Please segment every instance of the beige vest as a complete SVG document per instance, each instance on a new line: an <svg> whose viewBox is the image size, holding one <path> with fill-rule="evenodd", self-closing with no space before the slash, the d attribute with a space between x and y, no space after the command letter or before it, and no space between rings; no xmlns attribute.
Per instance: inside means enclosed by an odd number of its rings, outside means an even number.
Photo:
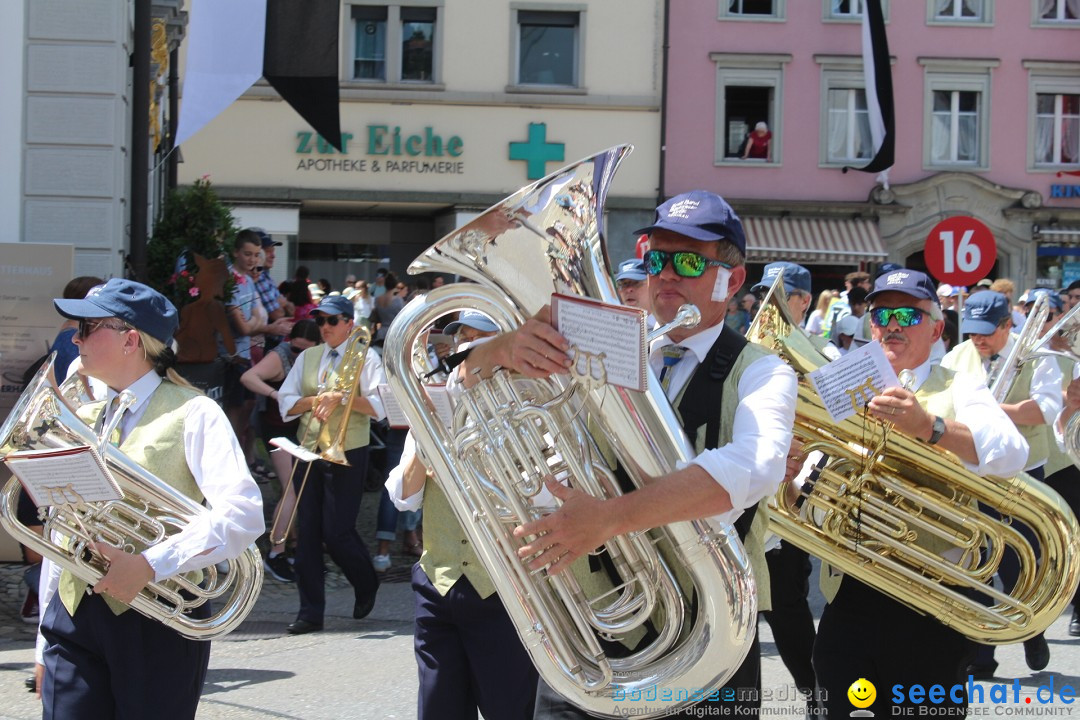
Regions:
<svg viewBox="0 0 1080 720"><path fill-rule="evenodd" d="M164 380L149 398L145 412L118 449L133 461L175 489L199 503L203 502L203 496L187 464L183 438L187 402L202 393ZM61 574L57 592L66 609L73 616L87 588L86 583L65 570ZM105 407L105 402L95 402L82 406L77 414L93 428ZM129 607L107 595L103 597L115 614L119 614ZM146 547L136 547L135 552L142 552Z"/></svg>
<svg viewBox="0 0 1080 720"><path fill-rule="evenodd" d="M955 409L951 388L956 372L943 368L939 365L933 365L927 379L915 394L917 400L928 413L950 419L955 418ZM831 602L839 589L843 576L842 572L823 561L819 578L819 585L827 602ZM920 536L918 545L939 554L949 547L939 540Z"/></svg>
<svg viewBox="0 0 1080 720"><path fill-rule="evenodd" d="M432 584L441 595L445 596L463 574L481 598L486 598L494 592L495 588L488 574L481 564L442 490L430 475L424 490L424 550L419 562L422 569Z"/></svg>
<svg viewBox="0 0 1080 720"><path fill-rule="evenodd" d="M329 426L329 440L321 443L319 438L322 422L314 418L313 412L305 412L301 418L298 435L301 440L307 439L306 446L311 450L326 450L326 442L333 442L336 438L345 410L343 406L334 410L327 422ZM301 356L305 359L301 379L301 397L317 396L319 389L319 369L323 358L330 348L323 344L305 350ZM351 450L369 445L370 439L370 418L366 413L352 412L346 429L343 450ZM337 370L332 370L326 378L325 388L333 388L338 376Z"/></svg>
<svg viewBox="0 0 1080 720"><path fill-rule="evenodd" d="M987 377L983 365L983 358L969 339L957 346L942 359L942 367L985 381ZM1020 432L1028 442L1030 450L1024 468L1037 467L1045 463L1049 455L1050 440L1046 434L1051 430L1046 424L1017 426ZM1031 385L1035 362L1028 362L1023 365L1003 403L1014 404L1030 398Z"/></svg>

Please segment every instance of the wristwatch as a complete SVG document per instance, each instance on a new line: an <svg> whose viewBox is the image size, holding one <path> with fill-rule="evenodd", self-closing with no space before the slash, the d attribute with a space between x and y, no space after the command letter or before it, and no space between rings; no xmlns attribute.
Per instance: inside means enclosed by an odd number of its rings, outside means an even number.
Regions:
<svg viewBox="0 0 1080 720"><path fill-rule="evenodd" d="M939 441L946 431L946 427L944 419L939 416L934 416L931 435L927 442L932 445L938 443Z"/></svg>

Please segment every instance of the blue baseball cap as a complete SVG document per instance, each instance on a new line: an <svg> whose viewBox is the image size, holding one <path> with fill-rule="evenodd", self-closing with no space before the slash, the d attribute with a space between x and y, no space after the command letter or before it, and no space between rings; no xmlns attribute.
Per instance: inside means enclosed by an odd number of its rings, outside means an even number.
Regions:
<svg viewBox="0 0 1080 720"><path fill-rule="evenodd" d="M616 282L623 280L644 281L647 277L644 267L643 259L633 258L622 262L618 267L618 270L615 278Z"/></svg>
<svg viewBox="0 0 1080 720"><path fill-rule="evenodd" d="M347 319L352 319L354 312L354 305L349 299L339 294L340 295L329 295L323 298L318 305L312 312L317 312L329 315L340 314L346 316Z"/></svg>
<svg viewBox="0 0 1080 720"><path fill-rule="evenodd" d="M969 334L989 335L995 332L1001 322L1007 317L1011 317L1011 309L1008 299L1004 294L993 291L982 291L969 297L965 303L963 309L961 328L962 333Z"/></svg>
<svg viewBox="0 0 1080 720"><path fill-rule="evenodd" d="M465 310L460 313L459 319L446 325L443 331L445 334L452 335L456 334L462 326L467 326L485 332L494 332L498 330L498 326L485 314L476 310Z"/></svg>
<svg viewBox="0 0 1080 720"><path fill-rule="evenodd" d="M114 278L91 289L84 299L54 299L54 306L62 316L72 319L116 317L135 328L166 344L170 343L179 323L177 309L166 297L147 285L122 278Z"/></svg>
<svg viewBox="0 0 1080 720"><path fill-rule="evenodd" d="M936 289L930 278L925 273L915 270L900 268L876 277L873 290L866 297L867 301L872 301L879 294L892 291L904 293L916 298L931 300L936 303L940 304Z"/></svg>
<svg viewBox="0 0 1080 720"><path fill-rule="evenodd" d="M654 223L647 227L636 230L634 234L649 233L659 229L666 230L683 235L692 239L706 242L725 241L732 243L744 254L746 244L743 226L735 212L723 198L711 192L700 190L695 190L672 197L657 208Z"/></svg>
<svg viewBox="0 0 1080 720"><path fill-rule="evenodd" d="M1034 303L1040 295L1047 295L1049 303L1052 308L1059 311L1064 307L1063 302L1058 292L1045 287L1036 288L1028 294L1024 304Z"/></svg>
<svg viewBox="0 0 1080 720"><path fill-rule="evenodd" d="M809 271L804 267L798 264L784 261L778 261L765 266L761 281L750 288L750 292L755 293L762 290L766 291L771 287L777 276L783 270L783 279L785 290L789 293L796 290L811 294L811 277Z"/></svg>
<svg viewBox="0 0 1080 720"><path fill-rule="evenodd" d="M903 266L894 262L886 262L877 269L874 275L875 279L886 273L892 272L898 270L903 269Z"/></svg>

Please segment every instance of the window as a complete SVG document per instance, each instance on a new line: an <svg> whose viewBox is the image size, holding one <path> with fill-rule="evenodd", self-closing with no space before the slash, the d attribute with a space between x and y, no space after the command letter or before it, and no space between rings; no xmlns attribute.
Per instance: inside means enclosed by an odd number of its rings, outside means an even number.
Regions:
<svg viewBox="0 0 1080 720"><path fill-rule="evenodd" d="M990 70L1000 64L998 60L919 58L918 62L925 67L924 124L924 166L928 169L989 169L989 122Z"/></svg>
<svg viewBox="0 0 1080 720"><path fill-rule="evenodd" d="M429 82L433 80L434 59L433 54L436 13L436 8L401 8L401 32L402 52L401 79L407 81L422 81Z"/></svg>
<svg viewBox="0 0 1080 720"><path fill-rule="evenodd" d="M992 0L928 0L929 12L929 24L990 24Z"/></svg>
<svg viewBox="0 0 1080 720"><path fill-rule="evenodd" d="M865 90L861 88L849 88L828 90L827 110L828 114L828 134L826 146L826 162L832 164L846 164L857 160L870 159L873 153L873 146Z"/></svg>
<svg viewBox="0 0 1080 720"><path fill-rule="evenodd" d="M1052 166L1073 165L1080 163L1080 94L1050 93L1037 93L1036 98L1035 141L1035 164Z"/></svg>
<svg viewBox="0 0 1080 720"><path fill-rule="evenodd" d="M824 6L824 20L829 21L854 22L861 22L867 0L823 0ZM881 0L882 13L886 21L888 21L888 0Z"/></svg>
<svg viewBox="0 0 1080 720"><path fill-rule="evenodd" d="M715 134L714 162L721 164L779 164L781 160L781 138L782 123L778 101L782 96L783 65L791 60L791 55L750 55L714 53L709 57L717 64L717 123ZM771 136L764 157L743 159L749 135L759 123L765 123Z"/></svg>
<svg viewBox="0 0 1080 720"><path fill-rule="evenodd" d="M758 20L763 19L784 17L784 0L719 0L719 14L721 18L734 18Z"/></svg>
<svg viewBox="0 0 1080 720"><path fill-rule="evenodd" d="M579 85L578 49L579 45L579 12L564 12L519 10L517 14L518 34L518 46L517 85L546 85L574 87Z"/></svg>
<svg viewBox="0 0 1080 720"><path fill-rule="evenodd" d="M1076 23L1080 22L1080 0L1032 0L1035 2L1036 24Z"/></svg>
<svg viewBox="0 0 1080 720"><path fill-rule="evenodd" d="M979 93L967 91L933 91L931 154L931 162L937 165L956 163L974 163L978 161L979 131Z"/></svg>
<svg viewBox="0 0 1080 720"><path fill-rule="evenodd" d="M354 4L350 7L353 26L352 41L352 80L387 83L434 83L436 74L437 6L414 7Z"/></svg>
<svg viewBox="0 0 1080 720"><path fill-rule="evenodd" d="M831 7L830 16L838 18L856 18L861 19L863 10L863 0L830 0Z"/></svg>
<svg viewBox="0 0 1080 720"><path fill-rule="evenodd" d="M1030 74L1029 85L1029 105L1028 170L1074 171L1080 169L1080 62L1026 60L1023 64Z"/></svg>

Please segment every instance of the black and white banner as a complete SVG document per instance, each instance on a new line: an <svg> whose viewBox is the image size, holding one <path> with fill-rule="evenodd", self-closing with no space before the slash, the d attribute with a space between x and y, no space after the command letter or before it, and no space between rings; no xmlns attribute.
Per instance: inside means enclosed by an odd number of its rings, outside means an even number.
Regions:
<svg viewBox="0 0 1080 720"><path fill-rule="evenodd" d="M862 26L862 52L865 82L865 90L874 155L868 164L862 167L844 167L844 172L850 169L871 173L881 173L879 179L888 187L887 171L894 164L895 148L895 130L894 105L890 59L881 0L863 0L864 6Z"/></svg>

